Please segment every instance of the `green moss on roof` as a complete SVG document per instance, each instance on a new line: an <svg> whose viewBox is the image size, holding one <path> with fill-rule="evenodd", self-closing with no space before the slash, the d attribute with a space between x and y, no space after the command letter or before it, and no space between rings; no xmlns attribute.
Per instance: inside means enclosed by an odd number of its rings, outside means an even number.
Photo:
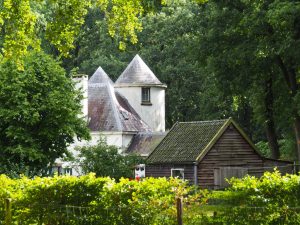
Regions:
<svg viewBox="0 0 300 225"><path fill-rule="evenodd" d="M185 122L176 123L166 136L147 159L148 163L191 163L196 161L198 157L214 139L221 129L225 125L228 120L215 120L213 121Z"/></svg>

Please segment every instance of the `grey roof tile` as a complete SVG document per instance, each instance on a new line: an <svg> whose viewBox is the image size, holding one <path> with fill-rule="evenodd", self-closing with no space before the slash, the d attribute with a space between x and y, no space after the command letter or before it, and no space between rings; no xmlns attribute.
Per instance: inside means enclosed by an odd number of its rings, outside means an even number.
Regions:
<svg viewBox="0 0 300 225"><path fill-rule="evenodd" d="M119 93L115 91L112 82L105 72L99 67L98 69L90 79L88 85L88 114L89 122L88 127L93 131L131 131L135 132L142 131L151 131L151 129L138 115L135 110L131 107L126 98Z"/></svg>
<svg viewBox="0 0 300 225"><path fill-rule="evenodd" d="M113 85L113 82L106 73L101 67L98 67L98 68L90 78L88 82L90 83L88 84L103 83L107 83L107 82Z"/></svg>
<svg viewBox="0 0 300 225"><path fill-rule="evenodd" d="M117 109L113 100L113 90L111 90L111 85L107 83L98 83L96 84L89 84L88 89L88 114L89 122L88 127L93 131L121 131L122 129L121 123L118 117Z"/></svg>
<svg viewBox="0 0 300 225"><path fill-rule="evenodd" d="M154 74L141 58L138 54L137 54L130 63L120 76L115 83L116 84L146 84L159 85L163 85Z"/></svg>
<svg viewBox="0 0 300 225"><path fill-rule="evenodd" d="M148 156L155 148L165 136L168 133L164 132L139 132L139 133L135 135L131 142L126 151L126 153L134 153L136 154Z"/></svg>
<svg viewBox="0 0 300 225"><path fill-rule="evenodd" d="M150 163L168 163L191 162L189 163L195 162L200 154L205 148L213 139L218 132L226 122L228 120L216 120L212 121L186 122L177 122L161 142L149 156L147 160L149 164Z"/></svg>

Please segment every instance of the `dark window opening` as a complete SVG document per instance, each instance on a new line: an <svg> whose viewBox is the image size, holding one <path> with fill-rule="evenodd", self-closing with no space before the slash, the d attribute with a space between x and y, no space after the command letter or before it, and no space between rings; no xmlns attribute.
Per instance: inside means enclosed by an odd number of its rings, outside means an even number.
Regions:
<svg viewBox="0 0 300 225"><path fill-rule="evenodd" d="M144 87L143 89L142 87L142 97L141 101L142 99L142 104L151 104L150 93L150 88L148 88Z"/></svg>
<svg viewBox="0 0 300 225"><path fill-rule="evenodd" d="M181 169L176 168L172 168L171 171L171 176L174 177L178 177L180 179L184 179L184 169L180 168Z"/></svg>

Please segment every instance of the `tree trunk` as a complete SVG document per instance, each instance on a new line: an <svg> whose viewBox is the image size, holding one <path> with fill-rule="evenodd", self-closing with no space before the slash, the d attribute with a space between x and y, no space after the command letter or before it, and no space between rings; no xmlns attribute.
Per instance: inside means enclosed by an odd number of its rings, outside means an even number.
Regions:
<svg viewBox="0 0 300 225"><path fill-rule="evenodd" d="M271 150L271 157L275 159L279 159L280 158L280 154L278 140L275 128L274 121L273 102L274 104L273 92L272 88L273 82L272 74L270 74L270 78L266 81L265 86L266 95L265 96L265 108L266 124L265 122L266 128L266 133L268 141L268 144Z"/></svg>
<svg viewBox="0 0 300 225"><path fill-rule="evenodd" d="M281 57L278 55L276 58L277 65L279 66L286 81L290 91L292 99L293 98L294 98L299 90L299 85L297 84L296 75L295 69L291 67L287 67ZM294 124L295 134L297 146L297 152L298 162L300 162L300 116L295 105L293 104L291 107L294 119Z"/></svg>
<svg viewBox="0 0 300 225"><path fill-rule="evenodd" d="M300 117L298 114L297 117L295 119L294 125L296 137L297 147L298 152L297 150L298 155L297 153L298 158L298 162L300 162Z"/></svg>

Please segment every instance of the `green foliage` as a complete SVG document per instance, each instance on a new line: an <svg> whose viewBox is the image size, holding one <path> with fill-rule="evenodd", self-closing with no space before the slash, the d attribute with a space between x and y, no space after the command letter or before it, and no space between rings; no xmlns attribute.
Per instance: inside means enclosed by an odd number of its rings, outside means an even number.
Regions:
<svg viewBox="0 0 300 225"><path fill-rule="evenodd" d="M4 175L0 175L0 219L3 220L4 212L3 203L5 198L12 198L13 220L16 224L55 224L59 223L68 224L112 224L129 225L160 224L165 225L176 224L176 216L175 199L179 197L183 198L184 215L184 223L191 225L195 224L250 224L299 224L300 220L299 210L300 200L300 175L289 175L281 176L279 172L267 172L260 178L248 176L241 179L234 178L230 180L232 186L224 191L215 191L199 190L192 194L192 189L186 186L186 183L179 179L153 178L146 178L139 182L121 178L118 183L109 178L97 178L92 174L80 177L58 176L53 177L29 179L25 177L13 180Z"/></svg>
<svg viewBox="0 0 300 225"><path fill-rule="evenodd" d="M248 122L243 124L258 136L257 141L268 138L271 147L271 139L289 137L297 117L297 104L295 104L296 96L299 91L299 86L296 81L299 76L299 53L293 49L299 47L299 22L300 6L299 1L280 1L276 0L266 1L223 1L213 0L206 3L201 14L199 14L200 32L198 53L200 62L215 79L218 89L227 96L241 96L245 99L247 104L238 106L248 111L242 118L247 118ZM265 126L266 131L255 128ZM270 135L264 135L267 131ZM276 124L272 127L271 123Z"/></svg>
<svg viewBox="0 0 300 225"><path fill-rule="evenodd" d="M0 202L2 203L4 198L11 197L13 200L13 220L15 223L30 224L99 224L103 225L108 224L128 225L149 224L175 224L176 220L175 201L175 197L180 197L187 193L186 185L183 181L176 179L172 179L168 180L164 178L155 179L153 178L148 178L141 181L130 181L127 179L121 179L119 183L109 178L95 178L94 175L90 174L79 178L62 176L50 178L41 178L29 179L25 177L17 180L12 180L3 175L0 178ZM3 220L3 205L0 205L0 212L1 220ZM82 209L74 211L73 206Z"/></svg>
<svg viewBox="0 0 300 225"><path fill-rule="evenodd" d="M282 159L286 159L288 160L297 158L296 157L294 149L296 145L294 137L287 137L287 138L280 140L279 141L280 148L282 156Z"/></svg>
<svg viewBox="0 0 300 225"><path fill-rule="evenodd" d="M119 34L121 36L117 39L121 39L119 42L119 50L125 50L126 46L126 42L129 37L130 42L134 44L137 43L137 35L136 33L142 30L141 22L139 21L138 17L143 13L143 9L140 0L133 0L129 1L123 0L112 0L111 10L105 14L109 21L108 26L109 33L113 38Z"/></svg>
<svg viewBox="0 0 300 225"><path fill-rule="evenodd" d="M230 181L231 187L224 191L216 191L209 193L204 197L207 199L207 204L197 205L198 209L195 209L195 204L191 205L191 209L198 212L196 217L189 217L191 224L255 224L299 224L300 220L299 206L300 206L300 175L289 175L281 176L277 170L273 172L265 172L261 178L247 176L241 179L233 178Z"/></svg>
<svg viewBox="0 0 300 225"><path fill-rule="evenodd" d="M45 168L57 158L65 156L69 154L67 150L68 145L74 142L74 137L80 138L88 138L89 134L84 120L78 116L81 112L81 108L80 101L82 97L80 93L74 89L74 85L70 78L67 77L63 68L54 60L49 56L42 53L31 52L24 60L24 71L20 71L17 64L13 61L6 61L0 65L0 150L0 169L1 173L17 174L33 172L36 173Z"/></svg>
<svg viewBox="0 0 300 225"><path fill-rule="evenodd" d="M264 157L269 157L270 159L271 155L271 151L269 147L267 142L261 141L257 143L256 142L256 146L260 152Z"/></svg>
<svg viewBox="0 0 300 225"><path fill-rule="evenodd" d="M130 154L128 155L122 155L118 153L119 149L115 146L107 145L106 141L102 137L96 146L86 146L76 149L80 152L78 162L82 169L84 173L88 173L92 172L99 176L109 176L118 180L122 177L134 177L134 171L135 165L142 163L143 161L142 157L135 155Z"/></svg>
<svg viewBox="0 0 300 225"><path fill-rule="evenodd" d="M49 42L58 52L62 56L68 56L70 49L74 48L73 42L75 37L79 34L82 25L89 8L97 8L104 12L108 26L109 35L118 39L120 49L125 49L127 39L132 43L137 43L137 32L141 31L141 23L138 18L143 12L142 2L138 0L124 1L126 0L84 0L86 1L74 0L2 0L0 4L0 38L1 54L7 58L16 60L21 70L22 68L22 57L26 55L29 49L39 50L41 46L41 42Z"/></svg>
<svg viewBox="0 0 300 225"><path fill-rule="evenodd" d="M281 157L281 159L286 160L291 160L296 158L295 152L294 150L296 143L295 145L295 141L293 137L286 137L285 139L281 139L278 141L280 149ZM271 157L271 151L269 147L268 142L261 141L257 143L256 142L256 146L259 150L262 155L266 157Z"/></svg>

